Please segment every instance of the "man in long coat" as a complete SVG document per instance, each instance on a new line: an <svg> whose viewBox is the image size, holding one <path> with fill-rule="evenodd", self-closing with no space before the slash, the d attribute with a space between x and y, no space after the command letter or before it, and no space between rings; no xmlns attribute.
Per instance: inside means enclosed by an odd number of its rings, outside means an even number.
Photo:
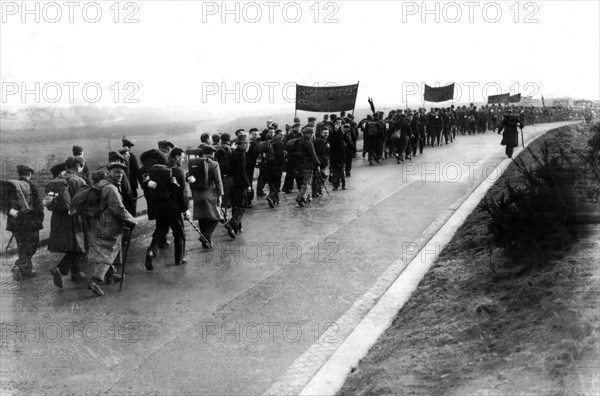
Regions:
<svg viewBox="0 0 600 396"><path fill-rule="evenodd" d="M59 288L63 288L63 281L62 276L66 275L71 271L71 280L75 282L85 280L85 276L80 269L80 265L87 251L87 227L83 217L72 209L65 212L52 211L50 236L48 247L49 251L54 252L65 253L65 255L60 261L56 267L50 270L53 277L54 284ZM80 188L86 185L86 181L79 175L84 166L84 161L82 157L69 157L66 162L66 172L60 178L65 179L68 187L68 192L71 198L75 195Z"/></svg>
<svg viewBox="0 0 600 396"><path fill-rule="evenodd" d="M91 219L89 238L88 262L94 265L94 269L88 287L96 296L105 294L98 285L107 278L120 279L112 264L121 250L124 225L133 228L136 224L134 217L125 209L120 188L127 169L126 165L120 162L112 162L107 165L108 174L104 180L99 181L95 186L100 189L100 215Z"/></svg>
<svg viewBox="0 0 600 396"><path fill-rule="evenodd" d="M18 257L12 269L15 280L19 281L24 277L31 277L35 276L31 259L39 247L39 230L43 228L44 211L36 186L30 182L34 169L26 165L17 165L17 171L20 179L3 182L2 189L2 198L0 204L0 210L8 215L6 229L12 233L16 241L18 249Z"/></svg>
<svg viewBox="0 0 600 396"><path fill-rule="evenodd" d="M344 138L344 133L342 125L342 118L338 118L334 120L334 126L328 137L330 166L332 179L331 179L334 190L338 189L341 182L342 189L345 189L345 174L344 169L346 157L346 142Z"/></svg>
<svg viewBox="0 0 600 396"><path fill-rule="evenodd" d="M498 134L502 133L503 137L501 143L501 145L507 146L506 147L505 151L508 158L512 158L513 152L515 147L518 147L519 144L518 139L518 126L523 130L523 125L521 121L518 116L512 114L512 110L510 108L505 111L505 115L499 129Z"/></svg>
<svg viewBox="0 0 600 396"><path fill-rule="evenodd" d="M242 219L247 207L247 195L251 190L251 185L246 172L246 153L249 147L248 135L242 134L238 137L236 149L232 152L230 160L231 166L231 175L233 178L233 184L231 188L231 194L232 216L225 225L226 230L231 238L235 238L235 235L243 231Z"/></svg>
<svg viewBox="0 0 600 396"><path fill-rule="evenodd" d="M199 229L209 242L211 242L211 237L219 221L222 218L219 209L222 203L222 198L224 193L222 180L218 162L213 157L216 148L207 145L202 147L203 157L208 163L208 182L209 188L202 190L192 188L193 206L193 220L198 220ZM210 249L210 246L202 242L203 248Z"/></svg>

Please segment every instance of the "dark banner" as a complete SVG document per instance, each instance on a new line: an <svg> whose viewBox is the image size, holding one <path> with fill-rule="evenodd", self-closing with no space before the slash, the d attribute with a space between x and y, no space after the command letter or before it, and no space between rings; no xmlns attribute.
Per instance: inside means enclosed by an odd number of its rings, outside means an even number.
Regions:
<svg viewBox="0 0 600 396"><path fill-rule="evenodd" d="M425 84L424 97L424 101L431 102L441 102L451 100L453 100L454 96L454 83L443 87L431 87Z"/></svg>
<svg viewBox="0 0 600 396"><path fill-rule="evenodd" d="M509 96L508 102L511 103L517 103L521 101L521 93Z"/></svg>
<svg viewBox="0 0 600 396"><path fill-rule="evenodd" d="M488 104L492 104L496 103L499 104L503 103L507 103L509 102L510 94L506 94L494 95L488 96Z"/></svg>
<svg viewBox="0 0 600 396"><path fill-rule="evenodd" d="M310 111L315 112L333 112L351 110L355 108L356 99L358 88L358 84L353 85L332 87L315 87L296 85L296 110Z"/></svg>

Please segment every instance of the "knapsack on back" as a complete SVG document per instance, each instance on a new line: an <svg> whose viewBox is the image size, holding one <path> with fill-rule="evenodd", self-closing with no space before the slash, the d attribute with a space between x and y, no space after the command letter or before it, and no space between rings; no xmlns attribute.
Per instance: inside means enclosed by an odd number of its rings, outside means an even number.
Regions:
<svg viewBox="0 0 600 396"><path fill-rule="evenodd" d="M100 203L102 186L94 185L95 186L83 185L71 200L73 206L79 214L86 215L92 218L99 216L101 212L101 207Z"/></svg>
<svg viewBox="0 0 600 396"><path fill-rule="evenodd" d="M378 136L379 131L378 124L379 123L375 122L370 121L372 122L367 122L366 128L366 132L367 136L374 137Z"/></svg>
<svg viewBox="0 0 600 396"><path fill-rule="evenodd" d="M165 155L164 153L157 149L152 149L145 152L140 155L140 159L142 166L148 170L153 166L157 164L164 165L166 164Z"/></svg>
<svg viewBox="0 0 600 396"><path fill-rule="evenodd" d="M43 201L48 202L47 209L53 212L64 213L68 212L71 206L71 199L68 186L67 179L60 176L46 184L45 189L46 198Z"/></svg>
<svg viewBox="0 0 600 396"><path fill-rule="evenodd" d="M219 164L220 171L222 176L229 175L231 170L230 161L230 157L231 153L223 146L219 146L219 147L215 153L215 159Z"/></svg>
<svg viewBox="0 0 600 396"><path fill-rule="evenodd" d="M188 166L189 176L194 176L195 179L194 183L189 183L191 189L193 190L202 191L206 190L210 187L209 176L209 169L210 159L201 157L189 160Z"/></svg>
<svg viewBox="0 0 600 396"><path fill-rule="evenodd" d="M284 148L287 152L289 157L290 156L296 156L298 157L302 155L302 138L294 138L296 139L291 139L286 142L284 146Z"/></svg>
<svg viewBox="0 0 600 396"><path fill-rule="evenodd" d="M161 200L163 201L168 199L170 195L170 186L172 174L172 169L164 165L156 164L149 168L148 173L150 180L156 183L157 185L155 189L149 188L148 193L152 200Z"/></svg>

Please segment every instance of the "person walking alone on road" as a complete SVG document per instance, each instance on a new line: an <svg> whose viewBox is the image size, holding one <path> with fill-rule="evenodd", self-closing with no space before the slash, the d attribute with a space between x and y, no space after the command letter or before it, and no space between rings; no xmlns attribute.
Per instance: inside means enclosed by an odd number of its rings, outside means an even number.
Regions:
<svg viewBox="0 0 600 396"><path fill-rule="evenodd" d="M512 110L509 108L505 110L505 115L503 120L498 131L498 135L502 133L503 137L501 143L501 145L507 146L506 147L505 151L508 158L512 158L513 152L515 147L518 147L519 143L518 138L518 126L522 131L523 127L522 121L515 115L513 115Z"/></svg>

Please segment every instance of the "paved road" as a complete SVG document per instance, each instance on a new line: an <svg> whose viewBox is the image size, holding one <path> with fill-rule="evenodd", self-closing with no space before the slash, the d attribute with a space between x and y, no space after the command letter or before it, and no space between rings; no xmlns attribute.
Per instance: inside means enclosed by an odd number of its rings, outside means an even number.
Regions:
<svg viewBox="0 0 600 396"><path fill-rule="evenodd" d="M339 344L378 298L370 293L372 285L394 281L386 269L399 260L408 263L419 244L427 240L486 176L494 177L494 167L505 158L498 135L489 133L475 136L459 136L458 141L447 146L426 149L425 154L402 166L389 159L380 166L369 166L361 158L357 159L346 191L335 191L303 208L295 207L294 197L286 194L279 208L272 210L262 201L246 214L243 234L231 241L220 227L216 235L216 250L205 252L188 226L188 265L175 268L171 248L160 253L152 273L143 268L143 256L150 239L151 224L140 224L131 250L126 282L120 294L116 286L105 286L106 297L93 297L87 288L67 282L64 290L55 288L47 271L60 256L41 251L37 258L39 277L16 284L10 279L10 261L1 266L2 296L0 310L2 328L1 359L2 390L10 394L227 394L298 393L319 365ZM564 123L526 127L526 141ZM317 352L307 359L305 352L311 347Z"/></svg>

